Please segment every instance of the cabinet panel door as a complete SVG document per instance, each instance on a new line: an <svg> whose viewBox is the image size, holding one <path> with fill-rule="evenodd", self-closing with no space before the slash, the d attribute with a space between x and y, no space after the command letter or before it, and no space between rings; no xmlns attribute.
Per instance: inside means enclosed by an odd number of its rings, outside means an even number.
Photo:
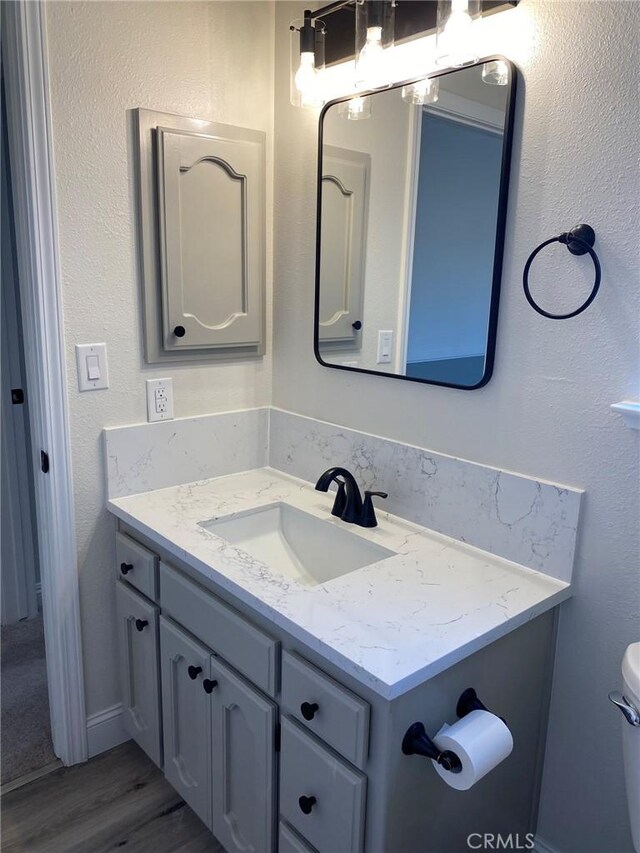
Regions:
<svg viewBox="0 0 640 853"><path fill-rule="evenodd" d="M204 822L209 826L211 822L211 740L210 699L203 687L203 682L210 677L210 651L193 640L182 630L160 616L160 645L161 661L164 761L164 771L166 778Z"/></svg>
<svg viewBox="0 0 640 853"><path fill-rule="evenodd" d="M366 232L368 211L368 192L370 157L366 154L324 145L323 159L321 227L322 240L321 244L318 331L318 340L326 342L357 342L362 339L352 324L363 319Z"/></svg>
<svg viewBox="0 0 640 853"><path fill-rule="evenodd" d="M213 756L213 795L212 832L229 853L240 850L244 853L269 853L274 849L275 831L275 756L274 741L277 710L275 704L264 697L217 658L211 658L211 678L218 682L211 695Z"/></svg>
<svg viewBox="0 0 640 853"><path fill-rule="evenodd" d="M163 297L164 349L260 344L262 338L264 279L264 136L256 132L237 130L232 138L157 128L160 222L160 245Z"/></svg>
<svg viewBox="0 0 640 853"><path fill-rule="evenodd" d="M162 766L158 652L158 608L122 582L116 582L116 595L120 659L120 673L124 728L158 766Z"/></svg>

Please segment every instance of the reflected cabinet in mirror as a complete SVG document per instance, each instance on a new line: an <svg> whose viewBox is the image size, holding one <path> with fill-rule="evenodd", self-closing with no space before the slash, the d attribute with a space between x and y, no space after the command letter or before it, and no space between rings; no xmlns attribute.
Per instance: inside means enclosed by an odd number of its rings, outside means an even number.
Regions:
<svg viewBox="0 0 640 853"><path fill-rule="evenodd" d="M325 365L462 388L479 388L490 379L493 367L509 170L516 70L507 60L493 58L415 83L391 88L351 100L335 101L324 107L320 127L315 345L316 357Z"/></svg>

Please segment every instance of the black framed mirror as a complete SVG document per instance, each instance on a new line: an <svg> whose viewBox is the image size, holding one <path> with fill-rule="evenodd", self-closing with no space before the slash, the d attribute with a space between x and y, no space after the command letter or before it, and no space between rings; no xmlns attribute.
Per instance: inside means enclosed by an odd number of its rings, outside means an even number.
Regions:
<svg viewBox="0 0 640 853"><path fill-rule="evenodd" d="M352 98L342 98L328 103L321 112L319 138L314 348L318 361L324 366L464 389L476 389L488 383L493 371L510 164L517 71L514 65L502 57L490 57L470 65Z"/></svg>

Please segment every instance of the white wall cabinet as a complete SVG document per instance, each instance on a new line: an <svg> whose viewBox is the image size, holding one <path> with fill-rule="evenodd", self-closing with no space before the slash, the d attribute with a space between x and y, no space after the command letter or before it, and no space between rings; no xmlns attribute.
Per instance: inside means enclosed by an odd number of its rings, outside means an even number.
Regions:
<svg viewBox="0 0 640 853"><path fill-rule="evenodd" d="M140 265L143 285L145 353L148 362L256 356L264 353L265 251L266 240L265 183L265 136L263 132L144 110L134 110L138 145L138 206Z"/></svg>

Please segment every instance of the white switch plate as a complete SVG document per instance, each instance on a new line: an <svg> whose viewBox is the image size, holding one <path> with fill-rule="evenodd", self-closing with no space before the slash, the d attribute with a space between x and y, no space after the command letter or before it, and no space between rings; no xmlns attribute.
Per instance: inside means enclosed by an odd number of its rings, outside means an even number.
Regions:
<svg viewBox="0 0 640 853"><path fill-rule="evenodd" d="M76 355L79 391L88 391L108 388L108 369L106 347L105 343L76 345Z"/></svg>
<svg viewBox="0 0 640 853"><path fill-rule="evenodd" d="M389 330L379 330L378 337L377 364L391 363L391 355L393 343L393 331Z"/></svg>
<svg viewBox="0 0 640 853"><path fill-rule="evenodd" d="M174 415L173 410L173 387L171 378L162 378L146 380L147 406L149 422L155 422L173 419Z"/></svg>

